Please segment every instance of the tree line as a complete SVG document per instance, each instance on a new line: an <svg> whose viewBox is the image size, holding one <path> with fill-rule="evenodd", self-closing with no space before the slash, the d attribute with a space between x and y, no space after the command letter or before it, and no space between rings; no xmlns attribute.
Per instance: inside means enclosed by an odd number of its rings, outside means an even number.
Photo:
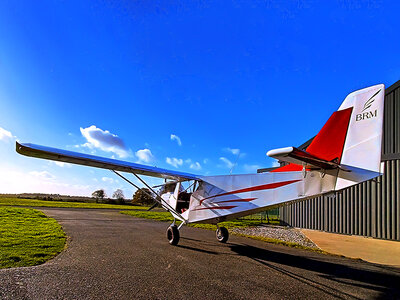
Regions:
<svg viewBox="0 0 400 300"><path fill-rule="evenodd" d="M149 189L145 188L141 188L136 191L133 195L131 200L130 201L131 204L148 205L152 205L155 201L153 197L151 197L152 193ZM119 204L124 204L129 201L125 201L125 197L123 191L120 189L118 189L113 192L112 197L118 205ZM101 189L97 190L92 193L92 197L96 199L96 203L103 202L103 200L108 197L107 196L104 190L105 189Z"/></svg>

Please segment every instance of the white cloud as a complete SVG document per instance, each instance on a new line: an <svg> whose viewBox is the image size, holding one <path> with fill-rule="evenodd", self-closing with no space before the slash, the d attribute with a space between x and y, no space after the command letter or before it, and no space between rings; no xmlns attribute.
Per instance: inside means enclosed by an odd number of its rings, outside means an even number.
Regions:
<svg viewBox="0 0 400 300"><path fill-rule="evenodd" d="M4 129L5 128L0 127L0 140L4 141L8 141L13 138L13 136L11 132Z"/></svg>
<svg viewBox="0 0 400 300"><path fill-rule="evenodd" d="M227 168L232 169L232 168L234 165L230 160L224 157L220 157L219 159L224 163Z"/></svg>
<svg viewBox="0 0 400 300"><path fill-rule="evenodd" d="M98 128L94 125L86 128L80 128L81 134L88 142L82 145L90 149L97 148L107 152L111 152L116 154L120 157L126 157L129 155L129 151L125 145L122 139L116 135L111 133L107 130L103 130Z"/></svg>
<svg viewBox="0 0 400 300"><path fill-rule="evenodd" d="M175 167L176 168L177 168L183 164L183 160L182 159L174 158L167 157L166 160L167 163Z"/></svg>
<svg viewBox="0 0 400 300"><path fill-rule="evenodd" d="M152 150L145 148L147 149L142 149L137 151L135 154L138 159L139 159L139 163L149 163L153 161L154 159L154 157L151 151Z"/></svg>
<svg viewBox="0 0 400 300"><path fill-rule="evenodd" d="M201 168L201 166L199 162L195 162L191 164L190 167L191 169L196 170L200 170Z"/></svg>
<svg viewBox="0 0 400 300"><path fill-rule="evenodd" d="M176 135L172 134L171 133L170 138L171 140L175 140L180 147L182 144L180 137Z"/></svg>
<svg viewBox="0 0 400 300"><path fill-rule="evenodd" d="M258 172L256 171L262 167L256 164L252 165L248 164L244 164L243 167L246 172Z"/></svg>
<svg viewBox="0 0 400 300"><path fill-rule="evenodd" d="M234 155L238 155L240 153L240 149L235 148L231 148L227 147L228 148L224 148L224 150L233 154Z"/></svg>
<svg viewBox="0 0 400 300"><path fill-rule="evenodd" d="M55 176L50 173L47 171L33 171L29 172L29 174L35 177L37 177L41 179L47 180L51 180L55 179Z"/></svg>
<svg viewBox="0 0 400 300"><path fill-rule="evenodd" d="M106 177L102 177L102 181L108 183L112 184L113 182L114 184L114 179L112 178Z"/></svg>
<svg viewBox="0 0 400 300"><path fill-rule="evenodd" d="M63 162L57 161L52 161L50 162L60 167L65 167L70 168L71 166L71 164Z"/></svg>
<svg viewBox="0 0 400 300"><path fill-rule="evenodd" d="M203 163L206 164L209 162L209 159L205 158L204 160L203 158Z"/></svg>

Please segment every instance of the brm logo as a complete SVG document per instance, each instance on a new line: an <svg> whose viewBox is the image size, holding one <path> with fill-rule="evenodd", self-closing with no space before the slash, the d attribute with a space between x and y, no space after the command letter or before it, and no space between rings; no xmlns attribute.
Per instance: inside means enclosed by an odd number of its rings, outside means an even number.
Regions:
<svg viewBox="0 0 400 300"><path fill-rule="evenodd" d="M374 97L382 90L380 89L371 97L365 102L362 112L360 114L356 114L356 121L359 121L376 117L378 116L377 110L373 111L369 111L365 112L364 111L371 107L373 102L375 101Z"/></svg>
<svg viewBox="0 0 400 300"><path fill-rule="evenodd" d="M356 121L359 121L372 118L375 117L377 117L377 111L376 109L373 113L372 111L361 113L356 115Z"/></svg>

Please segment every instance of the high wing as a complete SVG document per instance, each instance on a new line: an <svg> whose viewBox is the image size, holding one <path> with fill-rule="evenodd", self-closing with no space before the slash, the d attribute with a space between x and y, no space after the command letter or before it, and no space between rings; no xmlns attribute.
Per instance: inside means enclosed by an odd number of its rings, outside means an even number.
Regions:
<svg viewBox="0 0 400 300"><path fill-rule="evenodd" d="M281 148L268 151L267 155L278 160L299 165L304 165L308 169L315 169L315 168L328 170L331 169L342 168L337 162L333 161L329 161L319 158L312 154L294 147L287 147L285 148Z"/></svg>
<svg viewBox="0 0 400 300"><path fill-rule="evenodd" d="M192 174L143 165L119 160L106 158L70 151L60 149L25 143L23 144L16 142L16 151L22 155L51 160L75 164L83 165L100 168L149 176L169 179L178 180L199 180L199 176Z"/></svg>

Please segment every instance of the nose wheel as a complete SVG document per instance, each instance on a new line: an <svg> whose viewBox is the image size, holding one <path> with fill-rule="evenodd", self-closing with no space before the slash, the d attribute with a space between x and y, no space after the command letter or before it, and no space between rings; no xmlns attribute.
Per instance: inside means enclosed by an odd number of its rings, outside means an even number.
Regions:
<svg viewBox="0 0 400 300"><path fill-rule="evenodd" d="M227 229L224 227L218 227L216 231L216 237L218 241L222 243L226 243L229 237L229 233Z"/></svg>

